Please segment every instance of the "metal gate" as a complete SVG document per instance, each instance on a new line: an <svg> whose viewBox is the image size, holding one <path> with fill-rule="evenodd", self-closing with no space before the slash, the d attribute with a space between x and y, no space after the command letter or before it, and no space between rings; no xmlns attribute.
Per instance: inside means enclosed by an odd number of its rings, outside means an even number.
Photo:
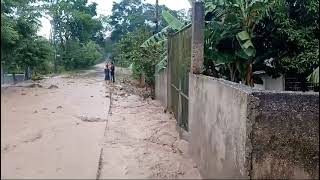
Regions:
<svg viewBox="0 0 320 180"><path fill-rule="evenodd" d="M189 80L189 76L191 57L191 42L192 38L191 29L191 24L180 31L168 37L168 62L170 81L169 79L170 91L170 105L179 126L188 131L188 108Z"/></svg>

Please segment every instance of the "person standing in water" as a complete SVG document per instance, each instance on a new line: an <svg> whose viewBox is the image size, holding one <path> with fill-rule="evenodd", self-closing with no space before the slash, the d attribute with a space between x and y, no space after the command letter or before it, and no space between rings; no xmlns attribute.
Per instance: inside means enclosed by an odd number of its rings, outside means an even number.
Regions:
<svg viewBox="0 0 320 180"><path fill-rule="evenodd" d="M110 70L111 78L112 82L115 83L115 67L113 63L114 62L111 62L111 66Z"/></svg>
<svg viewBox="0 0 320 180"><path fill-rule="evenodd" d="M105 66L104 72L105 74L105 80L107 84L109 84L110 78L110 73L109 64L108 62Z"/></svg>

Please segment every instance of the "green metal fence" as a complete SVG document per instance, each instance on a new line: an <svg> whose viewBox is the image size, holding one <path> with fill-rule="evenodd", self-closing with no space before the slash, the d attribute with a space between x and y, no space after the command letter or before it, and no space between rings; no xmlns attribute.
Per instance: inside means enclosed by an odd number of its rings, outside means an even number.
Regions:
<svg viewBox="0 0 320 180"><path fill-rule="evenodd" d="M169 70L171 82L169 82L171 91L171 107L175 117L178 122L179 126L188 131L188 99L189 89L188 91L189 83L189 74L191 58L191 37L192 39L191 30L190 24L180 31L174 34L169 36L168 41L168 56Z"/></svg>

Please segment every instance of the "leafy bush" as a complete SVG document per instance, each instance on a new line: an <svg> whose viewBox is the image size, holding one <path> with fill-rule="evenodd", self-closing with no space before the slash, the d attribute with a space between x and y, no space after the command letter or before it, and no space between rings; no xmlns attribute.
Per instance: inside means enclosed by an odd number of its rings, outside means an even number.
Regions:
<svg viewBox="0 0 320 180"><path fill-rule="evenodd" d="M102 56L101 50L99 46L92 41L82 44L78 41L74 40L67 41L65 49L65 50L61 57L61 64L67 69L65 70L81 69L86 68L95 64L101 60Z"/></svg>
<svg viewBox="0 0 320 180"><path fill-rule="evenodd" d="M160 52L161 48L156 44L153 45L146 48L140 47L142 43L146 41L153 34L144 28L141 28L134 32L129 33L122 38L116 45L114 49L114 57L116 64L126 65L126 67L131 66L134 78L139 79L144 75L147 84L152 85L154 81L155 66L160 60Z"/></svg>

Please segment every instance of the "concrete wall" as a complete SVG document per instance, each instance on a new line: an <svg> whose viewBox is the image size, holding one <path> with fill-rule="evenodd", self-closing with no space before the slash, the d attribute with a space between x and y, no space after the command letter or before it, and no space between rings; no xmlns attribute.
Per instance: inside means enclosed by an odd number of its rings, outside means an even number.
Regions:
<svg viewBox="0 0 320 180"><path fill-rule="evenodd" d="M290 179L319 179L319 94L311 93L310 94L293 92L264 92L253 92L253 96L257 99L257 112L252 131L253 135L253 139L252 143L253 151L252 155L253 159L253 166L252 178L258 178L277 179L281 178Z"/></svg>
<svg viewBox="0 0 320 180"><path fill-rule="evenodd" d="M160 72L155 74L155 91L156 99L160 101L165 108L167 105L167 69L165 69Z"/></svg>
<svg viewBox="0 0 320 180"><path fill-rule="evenodd" d="M258 91L242 85L201 75L190 74L189 79L189 113L190 135L190 146L191 154L198 166L203 178L210 178L214 179L225 178L233 179L248 178L288 178L292 179L311 178L318 178L319 162L319 93L312 94L284 92Z"/></svg>
<svg viewBox="0 0 320 180"><path fill-rule="evenodd" d="M248 92L239 90L242 86L230 83L226 81L216 79L201 75L189 74L189 110L190 144L190 153L197 164L203 178L213 178L217 179L222 178L236 179L249 177L247 165L246 143L249 130L247 128L247 114Z"/></svg>

